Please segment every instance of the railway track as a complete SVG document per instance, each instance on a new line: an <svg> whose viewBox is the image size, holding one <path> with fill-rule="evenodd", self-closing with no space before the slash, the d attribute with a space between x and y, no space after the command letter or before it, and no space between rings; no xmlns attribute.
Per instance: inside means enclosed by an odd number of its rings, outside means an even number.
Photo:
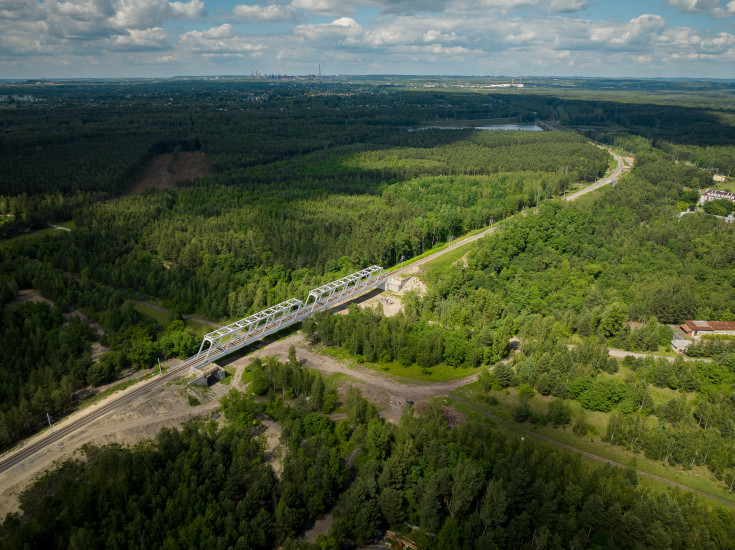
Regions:
<svg viewBox="0 0 735 550"><path fill-rule="evenodd" d="M0 460L0 473L5 472L46 446L63 438L78 429L100 418L113 410L173 378L181 374L203 360L203 358L192 357L163 374L135 387L97 409L86 414L62 426L56 428L45 436L15 451L9 451L8 456Z"/></svg>
<svg viewBox="0 0 735 550"><path fill-rule="evenodd" d="M348 295L338 294L327 298L316 307L312 307L308 313L296 312L264 326L251 333L242 335L229 341L225 345L213 347L207 355L195 355L162 375L136 387L97 409L74 420L39 439L15 451L9 451L6 457L0 459L0 473L6 471L49 444L59 440L155 387L193 367L215 361L290 325L303 320L316 311L326 310L365 292L372 290L384 282L390 277L406 273L420 265L431 261L451 250L468 244L494 232L496 228L492 227L475 235L453 244L446 248L384 276L360 286ZM611 152L617 160L617 167L614 173L603 180L566 197L566 200L573 200L618 177L625 168L622 158Z"/></svg>
<svg viewBox="0 0 735 550"><path fill-rule="evenodd" d="M213 352L208 357L203 355L193 356L163 374L135 387L100 407L62 426L57 427L53 431L15 451L8 451L7 456L0 459L0 473L3 473L50 444L55 442L98 419L139 396L194 367L202 366L207 363L215 361L288 326L301 321L316 311L330 308L355 296L351 294L347 296L332 296L307 313L296 313L264 326L249 334L245 334L228 342L226 346L214 348ZM376 286L384 282L383 278L357 289L359 293L371 290Z"/></svg>

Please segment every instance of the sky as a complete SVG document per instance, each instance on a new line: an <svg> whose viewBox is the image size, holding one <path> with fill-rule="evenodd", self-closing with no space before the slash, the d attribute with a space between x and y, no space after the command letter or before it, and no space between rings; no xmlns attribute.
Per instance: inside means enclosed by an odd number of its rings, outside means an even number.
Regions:
<svg viewBox="0 0 735 550"><path fill-rule="evenodd" d="M0 78L72 78L163 77L189 75L316 74L321 66L322 75L397 74L427 75L735 78L735 0L294 0L270 1L184 0L0 0Z"/></svg>

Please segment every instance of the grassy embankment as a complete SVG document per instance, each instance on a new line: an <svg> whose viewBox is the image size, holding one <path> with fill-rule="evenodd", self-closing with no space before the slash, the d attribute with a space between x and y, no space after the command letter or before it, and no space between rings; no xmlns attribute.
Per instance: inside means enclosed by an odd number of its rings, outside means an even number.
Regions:
<svg viewBox="0 0 735 550"><path fill-rule="evenodd" d="M0 249L7 248L19 243L26 242L32 242L42 236L57 233L62 234L65 231L50 227L37 230L0 240ZM72 230L76 228L76 226L73 221L55 223L54 225Z"/></svg>
<svg viewBox="0 0 735 550"><path fill-rule="evenodd" d="M487 395L480 391L479 384L475 383L451 392L455 396L472 404L473 408L448 396L449 402L459 410L474 416L479 416L476 408L503 420L495 423L501 428L523 434L531 432L560 443L620 464L629 465L635 458L637 470L663 478L720 499L724 499L735 506L735 494L729 493L725 487L714 479L707 468L696 466L688 470L674 466L669 466L645 457L643 453L634 453L620 446L615 446L605 443L601 439L605 432L608 414L603 412L583 411L581 405L574 401L570 401L572 408L572 422L569 426L555 428L550 424L532 424L528 422L519 423L513 420L511 411L521 402L516 392L513 388L491 393L497 400L497 404L490 404L486 399ZM532 412L545 415L551 398L536 394L528 403ZM582 414L586 423L592 426L593 432L580 437L572 431L571 426ZM666 389L661 392L654 392L654 401L659 402L670 398ZM660 489L668 488L668 485L649 478L643 478L648 483ZM649 422L655 423L655 418L649 416ZM681 394L672 391L672 396ZM599 464L595 459L587 459Z"/></svg>
<svg viewBox="0 0 735 550"><path fill-rule="evenodd" d="M478 369L470 367L462 368L455 368L442 364L424 370L416 364L406 367L397 361L385 362L362 362L358 363L350 352L340 347L327 347L318 345L313 349L319 353L329 356L348 366L359 366L405 379L421 382L442 382L464 378L478 372Z"/></svg>
<svg viewBox="0 0 735 550"><path fill-rule="evenodd" d="M134 309L139 313L153 319L162 327L167 327L171 321L168 313L159 310L144 304L136 303L134 305ZM188 319L184 320L185 327L191 331L198 339L202 339L204 335L214 330L212 326L201 323Z"/></svg>

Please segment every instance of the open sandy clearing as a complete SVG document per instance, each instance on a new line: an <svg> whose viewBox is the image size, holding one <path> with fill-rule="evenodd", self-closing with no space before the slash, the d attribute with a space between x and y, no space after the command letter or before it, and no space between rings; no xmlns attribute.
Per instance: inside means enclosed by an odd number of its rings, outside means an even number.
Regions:
<svg viewBox="0 0 735 550"><path fill-rule="evenodd" d="M408 400L414 401L417 405L425 402L437 395L443 395L458 388L476 381L478 374L457 380L435 383L420 382L389 375L383 375L357 365L348 366L330 357L315 353L305 341L302 334L296 333L281 340L272 343L244 357L237 359L231 363L239 373L256 357L274 356L281 361L287 361L289 349L293 344L298 359L303 361L305 366L318 370L328 375L336 373L346 374L351 380L348 384L356 384L366 397L382 408L379 415L394 422L398 421Z"/></svg>
<svg viewBox="0 0 735 550"><path fill-rule="evenodd" d="M205 153L201 151L180 151L173 164L172 172L167 171L173 155L169 153L158 155L152 159L144 169L142 175L127 189L127 194L133 194L140 193L148 189L161 190L175 188L177 182L196 179L209 173L208 161Z"/></svg>
<svg viewBox="0 0 735 550"><path fill-rule="evenodd" d="M52 467L55 462L71 458L80 447L86 443L102 445L112 443L133 444L143 439L152 438L164 427L178 427L184 422L198 416L210 417L219 407L218 399L229 390L229 386L218 384L211 389L211 394L205 397L206 401L197 406L190 406L188 402L189 391L183 380L177 380L143 394L124 408L110 412L95 422L49 445L41 451L29 457L21 463L0 474L0 518L9 512L16 511L18 506L17 494L33 479ZM201 401L203 396L196 394Z"/></svg>

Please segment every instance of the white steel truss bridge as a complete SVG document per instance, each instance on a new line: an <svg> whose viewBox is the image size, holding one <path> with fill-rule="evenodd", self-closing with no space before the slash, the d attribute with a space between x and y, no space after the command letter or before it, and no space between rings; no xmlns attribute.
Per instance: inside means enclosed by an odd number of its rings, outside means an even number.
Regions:
<svg viewBox="0 0 735 550"><path fill-rule="evenodd" d="M299 322L316 312L325 310L352 297L377 287L386 282L387 277L382 267L372 266L310 291L305 302L293 298L247 317L205 335L198 352L192 359L198 359L193 369L199 369L207 364L295 323Z"/></svg>

